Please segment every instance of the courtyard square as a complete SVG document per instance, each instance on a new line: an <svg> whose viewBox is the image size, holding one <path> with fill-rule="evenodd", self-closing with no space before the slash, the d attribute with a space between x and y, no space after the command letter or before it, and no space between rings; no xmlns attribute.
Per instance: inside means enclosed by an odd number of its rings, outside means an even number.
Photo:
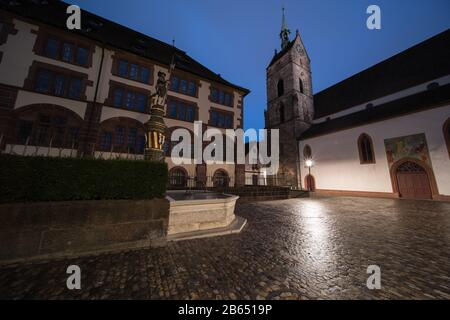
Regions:
<svg viewBox="0 0 450 320"><path fill-rule="evenodd" d="M161 247L11 266L0 267L0 299L258 299L450 299L450 203L439 202L347 197L339 197L294 199L277 201L237 203L236 214L249 220L241 234L210 238L173 242ZM381 290L370 290L366 287L367 269L371 264L381 267ZM66 286L68 265L78 265L81 269L81 290L68 290Z"/></svg>

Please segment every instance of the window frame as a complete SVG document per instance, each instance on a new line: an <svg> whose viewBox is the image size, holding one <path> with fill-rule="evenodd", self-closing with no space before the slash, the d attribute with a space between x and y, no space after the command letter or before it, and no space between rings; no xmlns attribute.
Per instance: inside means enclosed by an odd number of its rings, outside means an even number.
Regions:
<svg viewBox="0 0 450 320"><path fill-rule="evenodd" d="M45 57L49 59L56 60L65 63L86 68L92 67L92 59L94 50L94 46L78 39L74 37L61 34L54 32L48 32L44 30L39 32L33 51L38 55ZM49 40L55 40L57 44L56 52L56 56L49 55L47 51L48 45ZM64 48L65 44L71 46L71 60L64 60L63 57ZM80 48L85 50L86 56L84 63L79 63L78 57Z"/></svg>
<svg viewBox="0 0 450 320"><path fill-rule="evenodd" d="M373 141L370 135L364 133L359 136L357 143L359 156L360 160L360 164L375 164L376 162L376 158L374 150ZM363 141L367 141L370 152L372 156L370 160L368 156L366 160L364 155L369 155L364 153L368 150L363 150Z"/></svg>
<svg viewBox="0 0 450 320"><path fill-rule="evenodd" d="M63 41L62 43L61 41L60 48L61 52L60 53L60 57L62 62L74 64L75 60L75 55L76 57L75 51L78 52L77 47L73 44L68 41ZM69 54L68 60L65 60L66 48L69 48L69 51L67 51Z"/></svg>
<svg viewBox="0 0 450 320"><path fill-rule="evenodd" d="M448 154L450 159L450 117L444 122L443 127L443 129L444 139L446 143Z"/></svg>
<svg viewBox="0 0 450 320"><path fill-rule="evenodd" d="M168 96L167 99L167 106L165 116L167 118L192 123L198 119L198 107L196 103L194 102L189 101L176 98L172 96ZM171 115L170 111L172 110L172 104L175 104L176 114L176 116ZM193 113L193 117L192 120L189 120L188 117L189 112L188 111L189 108L191 108ZM183 109L184 107L184 113L185 117L183 118L180 117L181 113L180 110Z"/></svg>
<svg viewBox="0 0 450 320"><path fill-rule="evenodd" d="M279 79L277 83L277 98L279 98L283 96L285 92L284 87L284 81L283 79Z"/></svg>
<svg viewBox="0 0 450 320"><path fill-rule="evenodd" d="M104 152L123 153L139 155L143 155L145 148L145 128L137 120L129 121L132 119L122 118L118 118L108 121L100 126L97 145L99 146L98 151ZM111 134L111 143L108 148L105 148L103 141L106 134ZM131 131L135 129L134 144L130 144Z"/></svg>
<svg viewBox="0 0 450 320"><path fill-rule="evenodd" d="M39 66L36 70L32 85L32 90L38 93L49 95L67 99L78 100L85 100L84 94L86 89L85 80L81 76L69 73L64 71L52 70L43 66ZM45 72L49 74L48 87L46 91L39 90L39 85L40 75ZM56 93L56 89L55 85L58 77L64 77L64 86L62 95ZM71 88L74 81L79 81L79 92L78 96L71 96Z"/></svg>
<svg viewBox="0 0 450 320"><path fill-rule="evenodd" d="M88 75L74 70L61 67L56 65L49 64L36 60L32 62L27 78L25 80L23 89L36 92L42 94L48 95L71 100L80 101L86 102L87 98L86 93L88 86L93 86L93 82L88 79ZM37 83L40 71L44 71L44 70L50 73L51 77L49 85L49 89L46 91L41 91L37 90ZM81 80L80 95L77 99L69 96L68 92L68 88L70 81L74 78ZM65 79L65 92L63 96L59 95L56 95L54 90L55 78L58 75L63 75Z"/></svg>
<svg viewBox="0 0 450 320"><path fill-rule="evenodd" d="M81 134L82 123L81 119L78 119L61 109L39 109L19 115L15 126L15 144L25 144L29 136L28 146L50 147L50 139L52 142L52 148L59 149L78 149L81 141L80 132ZM20 133L23 122L30 126L29 130L28 137L22 137ZM73 134L74 128L78 133L76 138L68 139L73 136ZM59 143L56 139L57 133L60 137ZM48 121L42 121L43 117L48 118ZM65 121L56 121L56 119L62 119ZM40 130L45 129L44 132Z"/></svg>
<svg viewBox="0 0 450 320"><path fill-rule="evenodd" d="M234 108L234 94L233 92L211 84L210 89L210 93L209 98L210 102L211 102L224 106L232 108ZM226 105L227 98L226 98L228 95L230 103ZM223 101L221 101L221 96L223 96ZM217 96L213 93L216 92Z"/></svg>
<svg viewBox="0 0 450 320"><path fill-rule="evenodd" d="M219 167L213 174L212 179L214 187L225 188L229 186L231 179L229 174L226 169L220 168Z"/></svg>
<svg viewBox="0 0 450 320"><path fill-rule="evenodd" d="M235 122L234 119L234 112L229 111L211 107L209 111L209 118L208 125L214 127L222 129L234 129ZM223 116L224 126L220 126L220 123L214 123L213 120L214 114L218 114L219 118L218 122L220 122L220 116ZM227 126L227 118L228 116L231 121L231 127Z"/></svg>
<svg viewBox="0 0 450 320"><path fill-rule="evenodd" d="M303 156L305 160L311 160L312 158L312 147L311 149L310 145L306 144L303 149Z"/></svg>
<svg viewBox="0 0 450 320"><path fill-rule="evenodd" d="M147 85L153 85L153 80L154 68L153 64L141 59L133 59L133 58L123 54L118 54L116 53L113 57L113 63L111 72L114 76L131 81ZM124 74L120 73L121 67L121 63L126 62L126 73ZM136 66L136 76L132 78L131 75L132 66ZM146 81L144 81L142 77L144 68L148 72Z"/></svg>
<svg viewBox="0 0 450 320"><path fill-rule="evenodd" d="M109 92L108 97L105 101L105 105L115 108L136 112L143 113L147 114L148 112L150 91L140 88L113 81L111 80L109 84ZM120 90L121 92L121 102L120 106L116 104L116 92ZM132 94L133 98L132 100L131 107L127 107L127 99L129 94ZM141 109L140 102L140 98L142 97L146 98L144 99L145 105Z"/></svg>
<svg viewBox="0 0 450 320"><path fill-rule="evenodd" d="M187 185L188 177L188 173L185 168L184 168L180 166L175 166L169 170L168 177L169 175L169 184L170 186L175 188L180 187L186 187Z"/></svg>
<svg viewBox="0 0 450 320"><path fill-rule="evenodd" d="M169 80L169 84L170 84L168 89L169 91L177 93L191 97L198 98L200 83L198 80L188 75L177 73L173 73L170 78ZM193 83L194 85L195 90L194 94L190 94L190 84ZM182 91L182 83L185 82L186 84L186 91ZM173 79L177 79L177 86L173 88Z"/></svg>

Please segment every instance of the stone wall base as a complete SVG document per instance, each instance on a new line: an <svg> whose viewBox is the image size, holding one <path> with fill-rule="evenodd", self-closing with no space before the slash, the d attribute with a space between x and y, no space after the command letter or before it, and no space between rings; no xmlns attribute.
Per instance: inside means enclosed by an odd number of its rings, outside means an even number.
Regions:
<svg viewBox="0 0 450 320"><path fill-rule="evenodd" d="M166 241L169 212L169 202L164 199L155 199L138 201L128 200L59 202L8 204L0 205L0 264L39 259L47 259L60 257L73 256L116 250L160 246Z"/></svg>

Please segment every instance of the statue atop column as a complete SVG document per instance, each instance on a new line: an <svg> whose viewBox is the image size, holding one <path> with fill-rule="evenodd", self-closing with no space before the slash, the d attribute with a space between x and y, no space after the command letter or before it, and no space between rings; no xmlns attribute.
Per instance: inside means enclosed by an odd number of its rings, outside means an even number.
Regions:
<svg viewBox="0 0 450 320"><path fill-rule="evenodd" d="M158 78L156 86L156 91L152 96L151 94L151 99L152 105L160 105L164 106L167 95L168 87L170 80L165 79L166 75L164 72L160 71L158 73Z"/></svg>
<svg viewBox="0 0 450 320"><path fill-rule="evenodd" d="M146 144L144 156L145 160L158 161L164 161L164 144L166 139L165 134L167 128L164 122L165 108L168 89L168 86L170 82L170 75L175 68L174 59L173 57L169 70L169 79L166 81L166 73L162 71L158 71L158 77L154 93L150 95L150 118L146 125Z"/></svg>

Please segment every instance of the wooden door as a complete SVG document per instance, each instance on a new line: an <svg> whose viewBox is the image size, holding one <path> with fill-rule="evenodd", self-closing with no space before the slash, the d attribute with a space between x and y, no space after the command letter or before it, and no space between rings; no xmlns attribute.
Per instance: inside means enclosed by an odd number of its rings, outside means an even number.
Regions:
<svg viewBox="0 0 450 320"><path fill-rule="evenodd" d="M429 178L424 168L417 164L412 162L406 162L400 166L397 170L397 178L398 186L400 197L410 199L432 199L432 195Z"/></svg>
<svg viewBox="0 0 450 320"><path fill-rule="evenodd" d="M305 185L307 190L310 191L315 191L316 187L315 186L315 180L313 176L308 174L305 178Z"/></svg>

